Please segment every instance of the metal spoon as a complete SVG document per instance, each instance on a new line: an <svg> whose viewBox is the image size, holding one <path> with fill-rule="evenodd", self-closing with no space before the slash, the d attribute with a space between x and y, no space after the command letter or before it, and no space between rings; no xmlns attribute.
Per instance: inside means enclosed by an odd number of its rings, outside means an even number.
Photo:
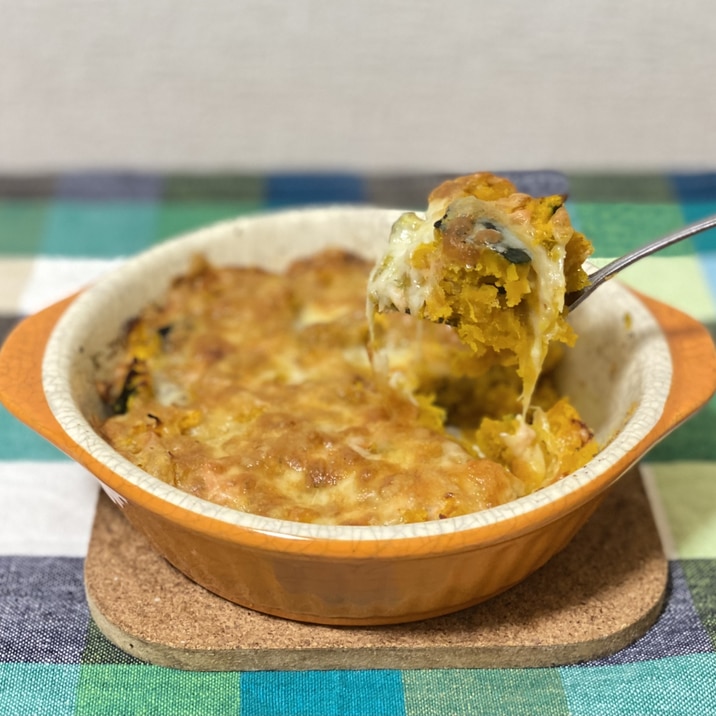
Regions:
<svg viewBox="0 0 716 716"><path fill-rule="evenodd" d="M576 308L601 285L618 272L642 258L696 234L716 226L716 214L680 229L631 252L613 261L589 275L590 283L583 289L566 294L565 299L565 304L571 312Z"/></svg>

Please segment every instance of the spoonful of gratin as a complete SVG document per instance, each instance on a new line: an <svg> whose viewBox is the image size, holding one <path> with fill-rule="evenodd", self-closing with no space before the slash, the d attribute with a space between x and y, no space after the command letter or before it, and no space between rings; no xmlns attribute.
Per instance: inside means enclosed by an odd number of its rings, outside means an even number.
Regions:
<svg viewBox="0 0 716 716"><path fill-rule="evenodd" d="M564 298L590 285L582 265L593 249L589 241L572 227L562 196L535 198L519 192L509 180L485 172L446 181L429 195L425 217L406 212L394 223L385 252L371 274L368 286L368 313L398 310L433 322L450 324L486 370L493 365L515 365L524 385L521 402L526 412L550 346L555 343L573 344L577 337L566 319L568 311Z"/></svg>

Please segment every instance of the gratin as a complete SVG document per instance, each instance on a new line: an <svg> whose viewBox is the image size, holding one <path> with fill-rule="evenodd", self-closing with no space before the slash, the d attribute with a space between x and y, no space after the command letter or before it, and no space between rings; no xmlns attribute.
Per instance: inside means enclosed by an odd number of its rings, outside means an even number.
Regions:
<svg viewBox="0 0 716 716"><path fill-rule="evenodd" d="M451 291L438 279L449 314L425 291L424 311L375 313L376 276L388 269L389 259L377 265L350 252L329 249L294 262L281 274L253 268L216 267L199 257L172 285L162 300L147 307L128 327L114 375L99 387L113 415L101 425L101 433L115 449L147 472L198 497L242 511L291 521L351 525L387 525L449 518L502 504L554 482L587 462L598 451L594 438L567 398L558 395L549 377L559 358L556 342L574 340L557 302L534 318L536 295L542 303L582 280L579 256L589 245L573 231L568 237L560 199L534 200L514 192L503 180L489 179L500 190L480 199L509 217L512 227L519 216L520 235L537 236L529 263L491 249L479 271L463 268L459 260L441 264L430 276L451 274ZM492 286L493 303L489 309L495 336L507 334L497 317L514 313L520 317L509 346L502 347L487 330L478 343L470 339L481 324L484 286ZM415 214L400 218L393 233L404 232L407 221L423 239L428 233ZM445 242L449 200L432 237ZM427 251L402 254L412 266L426 267ZM552 278L561 272L552 294L542 289L547 264ZM523 355L535 356L539 337L539 366L534 375ZM370 277L369 312L366 308L366 288ZM477 311L464 321L468 304ZM381 365L372 364L378 346ZM544 315L556 325L547 331ZM437 245L421 239L419 248Z"/></svg>

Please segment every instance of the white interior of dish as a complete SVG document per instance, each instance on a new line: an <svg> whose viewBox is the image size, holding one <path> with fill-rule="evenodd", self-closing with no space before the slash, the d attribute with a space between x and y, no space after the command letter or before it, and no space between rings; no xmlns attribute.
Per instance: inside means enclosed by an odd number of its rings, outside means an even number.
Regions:
<svg viewBox="0 0 716 716"><path fill-rule="evenodd" d="M43 363L43 383L49 406L61 426L76 443L128 481L169 502L222 521L288 537L363 540L424 536L453 532L494 523L528 511L579 489L612 465L646 436L661 416L671 380L671 357L664 335L648 310L633 294L614 280L601 288L573 314L572 319L580 338L560 366L559 381L561 391L569 395L602 444L609 443L588 465L554 485L500 507L446 520L406 525L378 527L331 526L296 523L243 513L195 498L145 473L110 448L91 427L92 418L105 412L95 389L98 372L111 360L112 346L127 320L137 314L143 306L162 295L172 278L185 271L192 256L200 252L217 264L256 265L281 271L292 260L328 246L342 246L372 258L379 256L398 211L368 208L334 207L264 214L219 224L160 245L127 261L85 292L67 310L50 336Z"/></svg>

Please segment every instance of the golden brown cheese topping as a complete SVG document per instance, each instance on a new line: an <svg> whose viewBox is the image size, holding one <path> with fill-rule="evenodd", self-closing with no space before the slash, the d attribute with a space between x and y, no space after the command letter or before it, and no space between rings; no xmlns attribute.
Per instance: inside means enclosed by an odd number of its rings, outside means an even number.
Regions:
<svg viewBox="0 0 716 716"><path fill-rule="evenodd" d="M389 372L401 378L394 385L372 370L367 351L366 286L372 264L345 251L329 250L293 263L283 275L250 268L215 268L199 258L183 277L177 278L160 304L147 307L128 328L122 358L113 377L99 388L114 413L101 427L101 434L121 453L145 471L200 498L243 511L288 520L328 524L379 525L442 519L499 505L560 478L588 460L596 450L591 435L567 401L559 400L546 378L536 387L540 424L525 431L511 423L520 406L521 380L514 368L496 365L486 370L449 326L421 322L399 312L376 317L375 331L388 350Z"/></svg>

